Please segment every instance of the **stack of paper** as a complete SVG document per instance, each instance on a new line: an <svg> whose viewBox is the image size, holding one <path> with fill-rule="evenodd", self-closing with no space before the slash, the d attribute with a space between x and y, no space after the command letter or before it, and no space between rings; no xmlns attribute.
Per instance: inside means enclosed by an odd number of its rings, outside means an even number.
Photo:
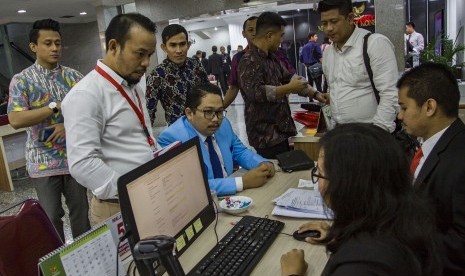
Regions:
<svg viewBox="0 0 465 276"><path fill-rule="evenodd" d="M273 200L277 206L276 206L272 212L273 215L287 216L291 217L308 218L332 219L332 213L330 209L324 207L324 203L320 194L317 190L312 190L289 188L284 194Z"/></svg>

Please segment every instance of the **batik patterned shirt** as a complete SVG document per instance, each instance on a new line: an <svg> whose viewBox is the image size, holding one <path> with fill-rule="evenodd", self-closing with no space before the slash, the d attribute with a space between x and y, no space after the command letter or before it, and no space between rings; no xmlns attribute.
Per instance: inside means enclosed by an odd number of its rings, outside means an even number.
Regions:
<svg viewBox="0 0 465 276"><path fill-rule="evenodd" d="M159 99L165 111L165 118L167 123L171 124L184 114L186 95L194 86L208 82L207 74L204 68L197 59L187 58L184 66L179 66L168 59L165 59L162 64L157 65L147 78L147 88L146 92L147 106L152 124L154 123L157 104Z"/></svg>
<svg viewBox="0 0 465 276"><path fill-rule="evenodd" d="M52 70L42 67L37 62L14 76L10 84L9 93L8 113L18 111L33 110L47 106L52 102L61 102L70 89L81 79L84 78L82 74L75 70L64 66L59 66ZM52 125L64 122L63 117L60 111L36 125L26 128L27 135L27 139L25 148L26 164L29 175L33 178L67 174L69 173L66 151L66 145L65 141L55 142L39 142L39 131Z"/></svg>
<svg viewBox="0 0 465 276"><path fill-rule="evenodd" d="M274 53L267 54L258 49L255 45L250 45L249 52L244 55L240 61L239 66L239 85L244 97L245 107L244 113L245 117L246 128L249 144L255 148L266 148L274 146L286 140L290 137L296 135L296 128L293 120L291 116L291 111L287 97L276 98L276 88L287 83L291 80L292 76L283 66Z"/></svg>

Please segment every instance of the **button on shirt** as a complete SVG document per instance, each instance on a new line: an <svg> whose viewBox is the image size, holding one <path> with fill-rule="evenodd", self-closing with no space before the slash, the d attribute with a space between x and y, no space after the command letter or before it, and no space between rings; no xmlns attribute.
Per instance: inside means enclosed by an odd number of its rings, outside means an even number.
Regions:
<svg viewBox="0 0 465 276"><path fill-rule="evenodd" d="M218 156L220 161L223 174L223 177L228 177L227 173L226 173L223 159L220 148L219 147L217 143L214 135L212 135L213 147ZM236 191L237 192L243 191L243 182L242 177L235 177ZM203 135L196 130L195 130L200 138L203 141L205 148L209 149L208 148L208 142L206 141L207 137Z"/></svg>
<svg viewBox="0 0 465 276"><path fill-rule="evenodd" d="M68 160L71 174L79 183L88 188L100 199L113 198L117 193L117 180L119 176L143 164L152 159L152 152L139 120L136 114L127 101L111 83L94 70L87 75L70 91L63 101L62 106L65 122L68 150ZM146 82L143 76L137 85L128 86L127 82L111 69L100 61L96 64L117 81L139 109L139 105L135 93L139 94L148 132L153 133L146 107L145 96Z"/></svg>
<svg viewBox="0 0 465 276"><path fill-rule="evenodd" d="M379 34L374 34L369 37L368 44L368 52L373 73L373 79L380 96L380 104L377 103L366 69L363 58L363 37L368 31L357 27L343 47L338 50L334 44L327 47L323 54L323 70L329 86L331 111L333 123L340 124L353 122L372 123L392 132L395 128L395 122L396 114L399 110L396 84L398 77L398 70L393 46L387 37Z"/></svg>
<svg viewBox="0 0 465 276"><path fill-rule="evenodd" d="M64 66L59 66L51 70L41 67L37 62L14 76L10 84L10 90L8 108L8 113L18 111L32 110L44 107L53 102L61 102L65 96L78 81L83 78L82 74L75 70ZM25 156L26 160L27 171L32 178L44 177L58 175L69 174L66 147L66 143L39 142L39 131L51 125L63 123L63 118L61 111L54 114L38 124L26 128L27 136Z"/></svg>
<svg viewBox="0 0 465 276"><path fill-rule="evenodd" d="M424 141L421 146L423 154L422 158L421 158L417 167L414 174L414 182L417 177L429 155L441 137L449 127L447 127L432 136L427 140ZM419 138L420 142L421 144L421 138L420 140Z"/></svg>

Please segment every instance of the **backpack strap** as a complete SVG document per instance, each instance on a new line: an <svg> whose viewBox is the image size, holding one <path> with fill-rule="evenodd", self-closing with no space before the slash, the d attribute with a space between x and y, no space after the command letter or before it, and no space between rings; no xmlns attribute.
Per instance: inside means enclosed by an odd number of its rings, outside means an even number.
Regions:
<svg viewBox="0 0 465 276"><path fill-rule="evenodd" d="M365 65L370 81L372 87L378 104L379 104L380 100L379 91L376 89L373 78L373 72L371 68L370 62L370 58L368 54L368 40L369 36L373 33L370 32L365 35L363 39L363 57Z"/></svg>

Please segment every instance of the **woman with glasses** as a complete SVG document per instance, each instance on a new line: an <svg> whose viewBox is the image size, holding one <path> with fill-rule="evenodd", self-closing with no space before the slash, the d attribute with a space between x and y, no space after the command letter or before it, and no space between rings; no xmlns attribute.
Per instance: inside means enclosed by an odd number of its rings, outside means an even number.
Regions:
<svg viewBox="0 0 465 276"><path fill-rule="evenodd" d="M326 205L333 211L334 217L332 224L321 222L306 223L298 231L317 230L321 231L321 238L307 238L306 242L325 244L330 257L321 275L440 275L441 267L436 251L436 243L434 239L434 224L432 212L414 195L408 161L393 137L388 133L380 128L370 124L353 123L338 126L320 139L320 151L317 165L311 173L312 179L318 181L318 187ZM295 249L281 256L282 275L303 275L307 267L302 250Z"/></svg>

